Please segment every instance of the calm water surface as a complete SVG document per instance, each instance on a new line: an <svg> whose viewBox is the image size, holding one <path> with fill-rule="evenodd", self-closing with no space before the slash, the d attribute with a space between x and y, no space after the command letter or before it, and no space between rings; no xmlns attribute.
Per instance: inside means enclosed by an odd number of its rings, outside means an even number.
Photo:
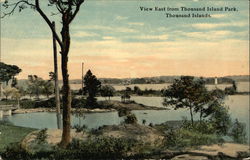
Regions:
<svg viewBox="0 0 250 160"><path fill-rule="evenodd" d="M134 86L138 86L139 88L143 90L148 89L160 90L168 87L172 83L165 83L161 84L138 84L122 85L111 85L117 90L123 90L127 87L133 88ZM249 82L237 82L237 90L240 92L249 92ZM71 84L70 83L71 89L75 90L79 90L82 86L81 84ZM230 84L219 84L218 83L217 88L225 90L224 89L227 87L233 86ZM206 85L209 90L215 89L215 85Z"/></svg>
<svg viewBox="0 0 250 160"><path fill-rule="evenodd" d="M41 113L36 113L18 114L10 116L4 117L4 120L10 121L15 125L20 126L36 128L57 128L56 117L56 113L39 112ZM185 117L190 118L189 111L185 109L176 110L170 109L172 110L147 110L133 111L135 114L140 124L144 120L146 120L146 124L152 123L155 124L159 124L167 121L176 120L181 120ZM120 124L124 119L118 116L117 112L108 112L106 113L85 113L83 117L78 117L74 115L72 117L72 126L76 124L80 124L81 125L85 124L89 128L96 128L105 125L111 125L116 124L114 125ZM230 110L229 111L233 120L236 118L240 121L246 124L247 132L249 136L249 95L235 95L233 96L228 96L225 100L225 105L229 106ZM130 98L138 103L150 106L154 106L163 107L162 103L163 99L162 97L147 97L135 96ZM111 100L120 100L120 97L112 97ZM98 100L103 100L103 98L99 96ZM198 120L198 115L193 116Z"/></svg>

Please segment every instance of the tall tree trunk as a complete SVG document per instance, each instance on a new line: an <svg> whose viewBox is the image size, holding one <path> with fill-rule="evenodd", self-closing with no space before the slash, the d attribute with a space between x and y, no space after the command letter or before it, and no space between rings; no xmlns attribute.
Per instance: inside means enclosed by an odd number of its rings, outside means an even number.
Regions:
<svg viewBox="0 0 250 160"><path fill-rule="evenodd" d="M55 86L55 95L56 107L57 119L57 123L58 129L61 129L62 127L61 120L60 105L60 95L59 91L58 76L58 72L57 57L57 49L55 35L53 34L52 33L53 37L53 47L54 63L54 74L55 78L54 76ZM55 29L55 22L51 23L53 24L53 28Z"/></svg>
<svg viewBox="0 0 250 160"><path fill-rule="evenodd" d="M0 100L2 97L2 82L0 82Z"/></svg>
<svg viewBox="0 0 250 160"><path fill-rule="evenodd" d="M69 83L68 64L68 56L70 45L69 25L68 18L68 13L65 13L62 18L63 23L63 27L61 32L62 38L62 42L63 44L61 54L61 66L63 81L63 130L61 143L60 146L66 148L68 144L69 144L71 139L70 135L71 121L71 93Z"/></svg>
<svg viewBox="0 0 250 160"><path fill-rule="evenodd" d="M194 122L193 121L193 116L192 107L189 107L190 111L191 119L192 127L193 125Z"/></svg>

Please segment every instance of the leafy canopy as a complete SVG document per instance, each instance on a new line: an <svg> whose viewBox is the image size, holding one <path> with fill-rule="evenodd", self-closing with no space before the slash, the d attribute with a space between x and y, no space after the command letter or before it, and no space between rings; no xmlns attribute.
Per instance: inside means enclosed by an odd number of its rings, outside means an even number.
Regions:
<svg viewBox="0 0 250 160"><path fill-rule="evenodd" d="M10 81L8 80L14 79L14 77L22 71L18 66L14 65L9 65L2 62L0 62L0 82L4 82L8 83Z"/></svg>

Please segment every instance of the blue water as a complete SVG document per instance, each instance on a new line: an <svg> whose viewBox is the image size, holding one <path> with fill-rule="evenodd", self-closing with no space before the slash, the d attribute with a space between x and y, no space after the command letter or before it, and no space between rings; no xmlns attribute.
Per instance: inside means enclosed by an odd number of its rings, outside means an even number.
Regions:
<svg viewBox="0 0 250 160"><path fill-rule="evenodd" d="M13 123L14 125L28 127L41 129L42 128L57 128L56 117L56 113L41 112L36 113L16 114L15 115L4 117L4 119ZM134 112L140 124L144 120L146 120L146 124L152 123L155 124L159 124L167 121L176 120L182 120L184 116L190 119L189 111L185 109L176 110L170 109L172 110L146 110L132 111ZM75 115L72 116L72 126L78 124L82 125L85 124L89 128L97 128L104 125L115 125L120 124L124 119L118 116L117 112L106 112L104 113L85 113L83 117L79 117ZM249 138L249 95L235 95L234 96L230 96L225 99L225 105L229 106L229 111L233 120L237 118L241 122L243 122L246 126L247 134ZM130 98L138 103L152 106L153 105L160 107L162 107L162 97L142 97L136 96ZM120 100L120 97L113 97L112 100ZM198 120L198 115L193 116ZM99 98L97 99L101 100L104 98Z"/></svg>

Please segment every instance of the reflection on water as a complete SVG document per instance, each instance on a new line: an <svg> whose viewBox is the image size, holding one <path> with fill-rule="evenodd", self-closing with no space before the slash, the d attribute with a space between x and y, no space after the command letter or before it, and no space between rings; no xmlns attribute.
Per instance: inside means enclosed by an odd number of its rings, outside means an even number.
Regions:
<svg viewBox="0 0 250 160"><path fill-rule="evenodd" d="M20 126L36 128L57 128L56 117L56 113L39 112L41 113L36 113L18 114L11 116L5 117L5 119L11 122L15 125ZM159 124L167 121L174 120L180 120L184 117L190 118L189 111L185 109L180 109L178 110L148 110L132 111L135 113L139 123L142 123L143 120L146 120L146 124L152 123L155 124ZM84 124L88 126L88 128L96 128L100 126L106 125L119 124L124 120L118 116L117 112L108 112L106 113L85 113L84 116L79 119L77 116L73 115L72 118L72 125L79 124L83 125ZM233 96L228 96L225 100L225 105L228 105L230 109L230 113L233 120L236 118L241 122L245 123L247 128L247 135L249 135L249 95L235 95ZM135 96L130 98L138 103L141 103L147 105L155 105L159 107L163 107L162 105L163 97L143 97ZM112 97L111 100L120 100L120 97ZM97 99L101 100L104 99L100 97ZM198 114L194 118L198 119Z"/></svg>

